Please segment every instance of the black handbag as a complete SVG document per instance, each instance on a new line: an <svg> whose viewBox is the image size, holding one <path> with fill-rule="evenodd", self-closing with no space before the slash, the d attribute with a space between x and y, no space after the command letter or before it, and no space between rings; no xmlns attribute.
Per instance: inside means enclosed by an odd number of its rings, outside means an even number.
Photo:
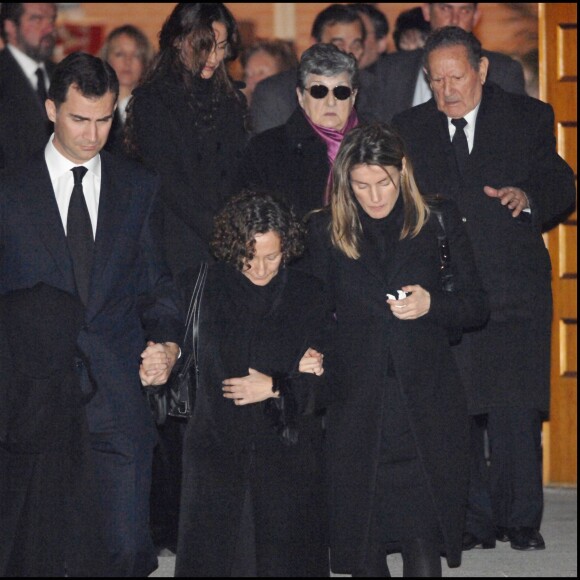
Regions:
<svg viewBox="0 0 580 580"><path fill-rule="evenodd" d="M441 290L447 293L453 293L456 289L456 283L452 267L451 254L450 246L446 231L443 213L440 209L431 207L431 211L435 215L439 225L439 231L437 235L439 251L440 267L439 281ZM461 342L462 332L462 328L448 328L447 331L450 345L456 345ZM440 198L435 198L435 202L441 202Z"/></svg>
<svg viewBox="0 0 580 580"><path fill-rule="evenodd" d="M199 369L199 327L203 292L207 276L208 264L204 262L201 265L197 280L191 297L186 318L186 329L183 343L184 347L189 347L188 343L191 339L191 349L181 370L169 387L167 399L167 415L178 418L188 419L192 415L195 399Z"/></svg>
<svg viewBox="0 0 580 580"><path fill-rule="evenodd" d="M455 283L451 261L451 254L448 237L447 237L443 215L441 211L437 209L432 209L432 211L435 215L440 226L440 230L437 236L439 249L440 265L440 286L443 291L448 292L453 292L455 289Z"/></svg>

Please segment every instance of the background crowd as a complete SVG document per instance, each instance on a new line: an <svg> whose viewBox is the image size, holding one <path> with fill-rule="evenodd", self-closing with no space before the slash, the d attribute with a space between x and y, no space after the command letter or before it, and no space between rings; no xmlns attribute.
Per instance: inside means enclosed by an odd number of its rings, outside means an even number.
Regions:
<svg viewBox="0 0 580 580"><path fill-rule="evenodd" d="M387 554L401 552L405 577L441 576L441 557L457 567L463 550L494 548L497 540L523 551L544 549L541 428L549 416L551 297L550 260L541 235L575 208L574 175L555 150L553 108L538 100L537 52L517 61L501 53L485 50L472 32L481 16L477 3L430 3L401 13L393 25L396 52L387 53L388 19L373 3L330 4L312 21L310 46L298 56L292 42L263 38L243 47L236 19L222 3L178 3L160 28L158 48L132 23L111 30L97 56L76 52L55 64L57 4L1 3L0 30L5 47L0 53L0 490L0 576L146 576L154 570L160 550L177 552L177 576L326 576L330 571L358 576L389 576ZM194 414L188 421L167 416L155 426L145 393L162 395L189 354L184 315L201 265L209 263L200 327L201 354ZM243 81L233 79L232 66L239 58Z"/></svg>

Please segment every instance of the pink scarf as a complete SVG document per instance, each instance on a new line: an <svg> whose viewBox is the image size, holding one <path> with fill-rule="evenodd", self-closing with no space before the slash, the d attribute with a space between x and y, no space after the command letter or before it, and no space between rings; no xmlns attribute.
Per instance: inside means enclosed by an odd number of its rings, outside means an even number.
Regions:
<svg viewBox="0 0 580 580"><path fill-rule="evenodd" d="M344 137L349 130L357 126L359 122L355 109L353 108L346 123L344 128L340 131L320 126L313 123L306 113L305 117L313 129L321 138L325 143L327 147L327 154L330 166L330 172L328 178L327 184L322 203L326 206L329 202L332 183L332 168L341 143Z"/></svg>

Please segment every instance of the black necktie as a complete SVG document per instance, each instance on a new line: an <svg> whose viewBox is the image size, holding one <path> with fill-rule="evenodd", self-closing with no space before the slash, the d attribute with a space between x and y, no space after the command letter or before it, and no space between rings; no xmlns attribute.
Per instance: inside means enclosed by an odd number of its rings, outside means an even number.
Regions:
<svg viewBox="0 0 580 580"><path fill-rule="evenodd" d="M86 167L78 166L71 169L74 176L74 185L69 205L67 219L67 240L73 264L75 278L79 295L83 303L87 304L90 282L93 257L94 242L92 226L82 187L82 180L87 171Z"/></svg>
<svg viewBox="0 0 580 580"><path fill-rule="evenodd" d="M47 94L45 80L44 70L40 67L36 70L37 82L37 95L44 109L45 102L47 98Z"/></svg>
<svg viewBox="0 0 580 580"><path fill-rule="evenodd" d="M463 118L458 119L452 119L451 122L456 128L456 130L452 140L452 144L454 149L457 162L460 172L463 172L469 158L469 149L466 135L463 128L467 125L467 121Z"/></svg>

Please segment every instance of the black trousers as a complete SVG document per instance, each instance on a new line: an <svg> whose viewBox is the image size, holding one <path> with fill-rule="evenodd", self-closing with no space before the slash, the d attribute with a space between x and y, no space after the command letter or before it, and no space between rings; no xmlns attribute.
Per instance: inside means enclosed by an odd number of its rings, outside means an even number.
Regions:
<svg viewBox="0 0 580 580"><path fill-rule="evenodd" d="M513 407L492 408L486 415L478 415L471 418L471 453L469 498L465 530L481 538L490 538L494 536L494 526L511 527L531 527L539 530L543 511L542 456L541 438L542 418L540 411L534 409ZM486 458L484 441L486 431L489 442L489 458Z"/></svg>

